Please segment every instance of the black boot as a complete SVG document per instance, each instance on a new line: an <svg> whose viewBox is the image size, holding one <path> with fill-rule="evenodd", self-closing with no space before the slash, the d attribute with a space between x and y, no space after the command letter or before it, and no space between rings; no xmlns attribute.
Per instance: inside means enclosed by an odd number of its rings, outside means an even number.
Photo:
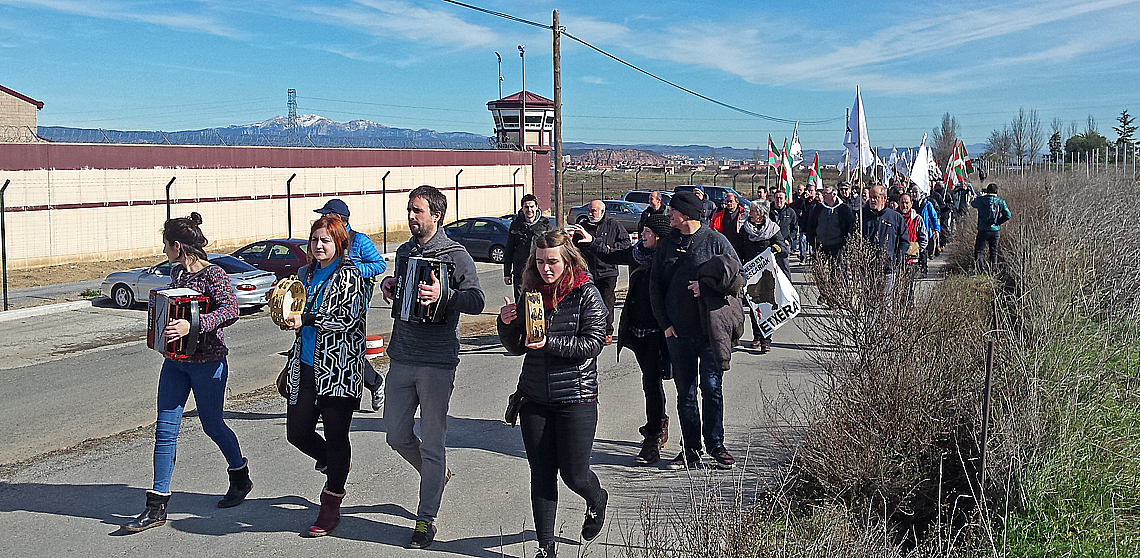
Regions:
<svg viewBox="0 0 1140 558"><path fill-rule="evenodd" d="M551 542L545 545L540 543L537 551L534 558L556 558L555 543Z"/></svg>
<svg viewBox="0 0 1140 558"><path fill-rule="evenodd" d="M171 495L164 495L148 490L146 493L146 510L134 520L122 526L125 531L132 532L138 532L153 527L161 526L166 523L167 515L167 505Z"/></svg>
<svg viewBox="0 0 1140 558"><path fill-rule="evenodd" d="M247 459L243 458L244 462L242 466L236 469L228 469L230 481L229 489L226 494L216 505L220 508L227 508L236 506L243 502L246 497L251 491L253 486L249 476L248 463Z"/></svg>

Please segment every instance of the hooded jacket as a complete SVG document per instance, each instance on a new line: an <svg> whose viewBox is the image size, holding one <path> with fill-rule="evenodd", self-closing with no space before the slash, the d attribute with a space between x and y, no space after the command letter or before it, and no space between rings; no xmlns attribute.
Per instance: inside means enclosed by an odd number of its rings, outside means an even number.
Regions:
<svg viewBox="0 0 1140 558"><path fill-rule="evenodd" d="M847 237L851 232L855 223L855 217L850 207L837 197L834 206L829 206L821 202L816 205L810 216L805 233L810 244L826 247L845 246Z"/></svg>

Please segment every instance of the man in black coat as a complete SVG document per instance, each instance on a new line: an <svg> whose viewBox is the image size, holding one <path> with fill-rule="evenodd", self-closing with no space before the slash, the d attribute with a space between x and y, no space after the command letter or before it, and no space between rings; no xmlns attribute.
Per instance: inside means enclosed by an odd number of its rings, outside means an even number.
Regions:
<svg viewBox="0 0 1140 558"><path fill-rule="evenodd" d="M863 213L863 238L880 250L884 265L885 281L885 289L888 294L893 287L896 273L904 261L909 244L906 225L902 215L895 211L886 207L888 195L885 187L880 185L872 188L869 195L868 204Z"/></svg>
<svg viewBox="0 0 1140 558"><path fill-rule="evenodd" d="M536 235L553 230L553 226L547 217L541 215L536 196L532 194L527 194L522 197L520 210L510 225L506 247L506 256L504 260L504 282L508 285L514 285L514 301L518 301L521 295L522 287L522 278L533 244L533 240Z"/></svg>
<svg viewBox="0 0 1140 558"><path fill-rule="evenodd" d="M800 248L798 240L800 233L799 219L794 209L787 203L786 194L783 190L777 190L773 197L773 201L769 216L771 220L780 226L781 234L785 240L784 247L788 252L793 253Z"/></svg>
<svg viewBox="0 0 1140 558"><path fill-rule="evenodd" d="M592 241L584 242L585 236L577 232L577 242L588 264L591 277L601 293L609 311L606 328L606 344L612 342L614 313L616 298L616 288L619 272L619 267L600 258L596 246L606 246L606 252L619 251L631 246L631 240L624 227L615 220L605 215L605 204L600 200L594 200L589 203L586 221L579 225L571 225L576 230L586 231Z"/></svg>
<svg viewBox="0 0 1140 558"><path fill-rule="evenodd" d="M664 215L666 210L662 202L662 196L660 191L655 190L649 193L648 207L642 213L638 223L636 231L640 232L644 227L648 217L654 215Z"/></svg>

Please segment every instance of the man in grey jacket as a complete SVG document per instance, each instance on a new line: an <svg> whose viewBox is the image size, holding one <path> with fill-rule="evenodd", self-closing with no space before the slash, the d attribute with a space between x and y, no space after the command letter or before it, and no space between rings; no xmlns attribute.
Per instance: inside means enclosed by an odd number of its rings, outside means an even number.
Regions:
<svg viewBox="0 0 1140 558"><path fill-rule="evenodd" d="M449 239L440 226L447 208L446 198L437 188L425 185L411 190L407 207L411 239L397 249L395 270L406 269L408 256L427 257L453 262L455 270L446 285L433 273L431 283L421 283L417 289L409 286L404 296L414 296L425 306L435 303L443 304L444 320L438 323L414 322L395 319L387 352L390 362L385 391L384 421L387 431L387 443L420 473L419 501L416 524L409 543L409 548L425 548L433 542L436 531L434 521L438 513L444 487L450 476L445 459L446 421L459 355L459 313L478 314L482 312L485 302L473 260L463 246ZM389 277L381 283L385 301L393 300L397 278ZM421 414L420 438L413 433L414 418L417 406Z"/></svg>

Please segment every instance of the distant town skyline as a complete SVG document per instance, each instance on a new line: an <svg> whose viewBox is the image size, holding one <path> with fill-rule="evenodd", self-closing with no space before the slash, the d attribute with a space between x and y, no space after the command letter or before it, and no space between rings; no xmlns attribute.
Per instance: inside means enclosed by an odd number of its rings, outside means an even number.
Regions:
<svg viewBox="0 0 1140 558"><path fill-rule="evenodd" d="M0 84L44 102L39 125L136 130L185 130L260 122L286 113L286 88L297 89L298 111L343 121L365 119L395 127L491 135L493 124L485 103L498 97L496 50L501 54L504 96L522 88L518 44L526 44L526 89L546 97L552 96L551 32L434 0L273 1L0 0ZM977 1L915 5L902 2L850 3L809 0L775 10L731 2L525 2L490 0L477 5L546 24L557 8L567 32L641 68L725 103L781 119L801 120L800 141L812 149L839 149L856 86L861 87L872 145L914 146L949 112L957 118L966 144L982 143L1022 108L1036 108L1046 130L1053 117L1082 130L1090 114L1108 139L1121 109L1139 114L1140 38L1132 28L1140 18L1140 0L1105 0L1089 2L1025 1L999 5ZM764 148L769 133L780 143L793 127L737 113L682 92L563 38L564 140L616 144L703 144L747 149Z"/></svg>

